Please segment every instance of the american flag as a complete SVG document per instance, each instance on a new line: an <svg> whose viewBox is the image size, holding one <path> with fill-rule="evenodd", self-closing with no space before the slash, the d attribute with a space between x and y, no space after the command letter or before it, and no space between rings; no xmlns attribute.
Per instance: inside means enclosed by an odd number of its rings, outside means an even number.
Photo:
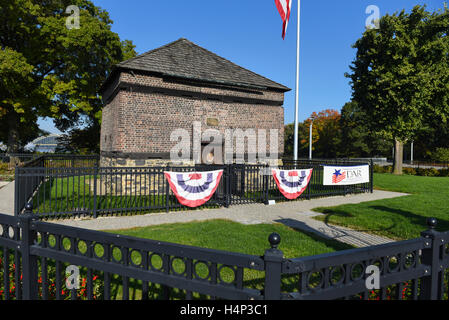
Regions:
<svg viewBox="0 0 449 320"><path fill-rule="evenodd" d="M283 25L282 38L285 39L285 36L290 16L290 15L292 0L275 0L276 5L279 12L281 16L283 23Z"/></svg>
<svg viewBox="0 0 449 320"><path fill-rule="evenodd" d="M342 170L335 170L335 172L332 177L332 183L336 184L341 182L342 181L346 178L346 172L341 173Z"/></svg>

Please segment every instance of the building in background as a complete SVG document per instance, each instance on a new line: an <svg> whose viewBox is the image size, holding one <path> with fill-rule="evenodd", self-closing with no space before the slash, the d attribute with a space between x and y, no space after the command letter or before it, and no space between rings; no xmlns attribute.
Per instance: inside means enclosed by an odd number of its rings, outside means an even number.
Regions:
<svg viewBox="0 0 449 320"><path fill-rule="evenodd" d="M27 147L28 148L32 148L34 152L53 153L55 152L56 148L58 145L58 140L56 140L62 136L58 134L49 134L51 135L42 136L32 141Z"/></svg>
<svg viewBox="0 0 449 320"><path fill-rule="evenodd" d="M100 93L103 98L104 107L102 113L101 142L100 146L102 166L145 166L162 165L170 161L170 150L179 143L170 141L170 134L177 129L184 129L192 135L198 134L194 129L194 123L201 123L201 133L208 129L213 129L219 132L224 142L226 129L258 130L263 129L267 132L267 155L270 151L270 140L269 133L272 128L278 130L278 156L282 156L284 149L284 94L291 89L235 64L185 39L180 39L176 41L116 65L112 72L103 85ZM225 159L218 159L212 153L213 163L222 164ZM203 150L194 150L191 144L191 155ZM203 149L206 142L201 141Z"/></svg>

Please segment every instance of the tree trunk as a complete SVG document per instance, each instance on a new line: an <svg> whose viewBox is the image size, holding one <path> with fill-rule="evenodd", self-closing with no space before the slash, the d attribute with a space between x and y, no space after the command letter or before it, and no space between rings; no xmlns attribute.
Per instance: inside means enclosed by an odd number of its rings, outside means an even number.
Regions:
<svg viewBox="0 0 449 320"><path fill-rule="evenodd" d="M403 143L395 139L394 159L393 168L393 174L398 175L402 175L403 159Z"/></svg>
<svg viewBox="0 0 449 320"><path fill-rule="evenodd" d="M8 131L7 152L10 153L18 153L20 147L19 138L18 122L19 120L17 116L14 112L11 112L8 116Z"/></svg>
<svg viewBox="0 0 449 320"><path fill-rule="evenodd" d="M18 153L18 152L20 148L19 137L18 122L19 120L17 116L14 112L11 112L8 116L8 134L7 149L7 153ZM10 156L10 167L15 167L13 166L17 165L18 159L15 158Z"/></svg>

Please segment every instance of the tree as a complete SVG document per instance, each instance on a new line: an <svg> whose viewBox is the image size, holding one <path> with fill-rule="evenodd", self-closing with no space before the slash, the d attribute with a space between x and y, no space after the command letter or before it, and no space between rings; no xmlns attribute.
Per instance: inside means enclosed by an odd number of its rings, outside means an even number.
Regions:
<svg viewBox="0 0 449 320"><path fill-rule="evenodd" d="M85 0L51 0L45 1L23 0L0 0L0 121L8 125L0 127L0 139L8 145L8 152L16 152L24 144L39 134L36 124L38 116L54 118L57 128L64 131L77 126L83 118L87 123L89 130L93 129L97 132L90 139L99 139L99 130L101 118L101 98L98 94L99 89L114 64L135 55L134 47L130 41L121 42L118 35L111 31L111 21L107 12L95 6L92 2ZM80 15L80 28L68 28L65 23L69 17L65 9L71 5L78 7Z"/></svg>
<svg viewBox="0 0 449 320"><path fill-rule="evenodd" d="M371 132L376 132L387 140L394 141L395 145L394 174L402 174L402 164L403 144L415 138L419 131L431 121L440 121L446 124L449 114L449 75L448 64L449 40L448 36L449 26L449 11L431 13L421 6L415 6L409 15L403 11L398 14L383 16L380 21L380 29L368 29L353 47L357 50L356 57L351 66L352 73L347 75L351 80L353 99L366 115L364 124Z"/></svg>
<svg viewBox="0 0 449 320"><path fill-rule="evenodd" d="M305 158L309 156L309 131L311 119L315 119L313 127L312 138L314 157L327 158L332 158L337 156L340 143L340 132L339 121L340 115L338 111L334 110L327 110L317 113L314 112L310 117L303 122L298 124L298 138L299 144L297 153ZM294 124L286 124L284 132L284 146L285 144L284 156L287 158L293 155Z"/></svg>
<svg viewBox="0 0 449 320"><path fill-rule="evenodd" d="M86 154L99 153L100 143L99 139L92 139L92 136L95 136L97 134L97 130L95 126L89 126L82 129L78 128L72 129L69 133L65 134L58 138L58 145L55 151L57 153Z"/></svg>
<svg viewBox="0 0 449 320"><path fill-rule="evenodd" d="M341 142L340 135L341 132L340 127L340 113L336 110L327 109L318 113L315 112L303 123L307 131L306 138L301 141L302 146L303 144L309 150L309 137L310 135L309 130L313 118L312 135L312 148L314 157L323 158L335 158L340 155L339 151Z"/></svg>
<svg viewBox="0 0 449 320"><path fill-rule="evenodd" d="M340 125L341 129L341 138L342 142L340 148L341 157L348 157L363 158L380 156L384 156L391 153L392 142L385 140L375 132L370 132L364 124L364 119L366 118L366 114L362 111L356 102L352 101L343 106L341 113Z"/></svg>
<svg viewBox="0 0 449 320"><path fill-rule="evenodd" d="M284 158L293 158L294 140L294 123L285 125L284 136ZM307 128L305 127L304 123L298 123L298 141L304 140L308 133L306 133ZM299 143L298 148L298 154L305 156L307 152L307 148L303 144Z"/></svg>

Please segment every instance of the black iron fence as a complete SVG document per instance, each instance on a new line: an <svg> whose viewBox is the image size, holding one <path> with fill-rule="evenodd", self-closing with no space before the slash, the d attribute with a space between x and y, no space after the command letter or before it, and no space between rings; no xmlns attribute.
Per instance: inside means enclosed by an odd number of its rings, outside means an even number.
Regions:
<svg viewBox="0 0 449 320"><path fill-rule="evenodd" d="M38 221L28 205L26 214L17 217L0 215L0 298L5 300L40 299L104 300L155 299L228 299L232 300L331 299L385 300L389 299L410 300L448 299L449 233L435 232L435 219L429 219L429 230L416 239L377 246L295 259L285 259L280 248L280 235L271 234L269 240L271 247L261 256L250 255L195 247L87 230ZM379 271L379 289L367 289L368 266L377 266ZM70 277L78 270L79 281ZM77 287L68 287L71 283Z"/></svg>
<svg viewBox="0 0 449 320"><path fill-rule="evenodd" d="M243 164L184 167L175 166L153 167L99 167L97 156L72 157L64 156L43 156L15 169L16 180L15 215L21 214L26 203L32 201L34 208L34 214L44 218L67 216L88 216L95 217L109 215L144 213L179 210L190 210L178 202L164 176L164 171L185 172L218 170L223 169L223 176L214 195L203 207L228 207L232 205L254 203L266 203L270 200L285 201L284 197L279 190L268 166ZM280 166L279 169L313 169L311 181L299 200L330 196L369 192L373 191L372 178L372 166L370 162L336 161L306 160ZM371 171L370 183L347 186L323 186L323 163L336 165L352 165L369 164Z"/></svg>
<svg viewBox="0 0 449 320"><path fill-rule="evenodd" d="M293 292L281 292L281 299L317 300L342 299L387 300L447 300L449 292L448 282L449 278L449 232L443 233L435 231L436 219L428 219L429 230L422 233L420 238L365 248L342 251L334 253L284 261L282 275L300 275L295 279L298 290ZM368 289L366 283L366 271L369 266L376 266L380 272L379 280L381 287L374 289Z"/></svg>
<svg viewBox="0 0 449 320"><path fill-rule="evenodd" d="M42 155L30 153L0 153L0 162L7 163L8 163L12 160L10 159L14 159L20 163L23 163L39 157Z"/></svg>
<svg viewBox="0 0 449 320"><path fill-rule="evenodd" d="M25 205L31 199L35 199L37 196L38 201L42 194L46 194L47 190L41 191L40 188L46 186L49 178L46 170L54 170L57 172L66 171L70 169L74 170L78 168L89 168L98 167L99 163L99 156L49 155L41 155L28 161L15 168L15 214L17 214L23 210ZM68 173L67 172L62 175L68 178ZM56 173L56 177L61 176ZM50 198L52 199L53 194Z"/></svg>

